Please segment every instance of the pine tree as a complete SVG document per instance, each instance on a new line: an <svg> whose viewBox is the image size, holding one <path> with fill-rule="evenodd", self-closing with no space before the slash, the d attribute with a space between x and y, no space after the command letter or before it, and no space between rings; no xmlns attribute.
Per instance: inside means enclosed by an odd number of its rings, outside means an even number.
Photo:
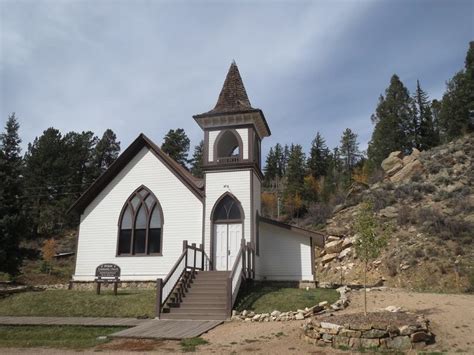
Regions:
<svg viewBox="0 0 474 355"><path fill-rule="evenodd" d="M18 273L21 265L21 256L19 250L19 246L20 240L24 234L24 229L25 223L22 210L24 191L22 175L22 159L20 155L20 146L21 140L18 133L19 129L19 124L13 112L8 119L5 128L5 132L0 135L0 239L0 271L14 276Z"/></svg>
<svg viewBox="0 0 474 355"><path fill-rule="evenodd" d="M432 112L428 95L422 90L418 79L417 81L417 85L413 100L414 104L413 115L414 119L413 134L413 146L421 150L426 150L439 144L439 138L437 135L434 125Z"/></svg>
<svg viewBox="0 0 474 355"><path fill-rule="evenodd" d="M161 149L172 158L186 168L188 153L190 146L190 141L185 132L183 128L179 128L175 130L172 129L165 135L163 145L162 143Z"/></svg>
<svg viewBox="0 0 474 355"><path fill-rule="evenodd" d="M269 152L266 159L266 162L264 170L265 174L265 178L264 182L266 186L270 187L277 177L278 175L278 163L277 158L273 149L274 148L270 148Z"/></svg>
<svg viewBox="0 0 474 355"><path fill-rule="evenodd" d="M310 156L307 163L308 169L310 173L313 177L318 178L326 175L328 167L329 150L327 147L324 139L318 131L313 141L310 152Z"/></svg>
<svg viewBox="0 0 474 355"><path fill-rule="evenodd" d="M468 50L465 62L465 68L454 75L452 79L447 82L447 87L442 99L441 108L439 114L439 119L440 133L444 141L449 141L473 129L473 125L470 121L469 115L471 110L474 110L474 42L470 42L470 46Z"/></svg>
<svg viewBox="0 0 474 355"><path fill-rule="evenodd" d="M107 129L103 134L102 138L98 141L95 147L94 158L94 165L96 170L95 175L97 177L110 167L111 164L118 158L120 151L120 141L118 141L115 133L111 129Z"/></svg>
<svg viewBox="0 0 474 355"><path fill-rule="evenodd" d="M341 158L343 163L343 168L346 173L350 173L360 159L361 155L359 148L359 144L357 141L357 136L350 128L346 128L341 138L340 142L341 144L339 149Z"/></svg>
<svg viewBox="0 0 474 355"><path fill-rule="evenodd" d="M368 156L374 166L379 166L382 161L393 151L400 150L408 154L413 146L410 138L413 124L412 104L412 100L408 91L397 75L393 75L391 79L389 87L385 90L385 96L380 96L376 111L372 116L371 119L375 126L369 146L368 151Z"/></svg>
<svg viewBox="0 0 474 355"><path fill-rule="evenodd" d="M286 169L287 158L285 157L285 153L282 147L278 142L275 146L274 152L275 156L275 160L277 161L277 171L276 176L280 179L284 176ZM284 148L287 149L287 146Z"/></svg>
<svg viewBox="0 0 474 355"><path fill-rule="evenodd" d="M190 162L191 166L191 172L195 177L202 178L203 176L203 162L204 146L204 142L202 139L199 144L194 147L194 151Z"/></svg>
<svg viewBox="0 0 474 355"><path fill-rule="evenodd" d="M287 194L294 195L303 191L303 187L305 174L305 155L303 151L302 146L298 144L294 145L292 144L289 150L288 166L286 172L287 184L285 193Z"/></svg>
<svg viewBox="0 0 474 355"><path fill-rule="evenodd" d="M79 196L92 182L96 178L97 170L93 163L95 150L98 139L92 131L82 132L83 133L72 132L68 132L63 138L62 144L64 148L62 155L68 163L67 168L64 172L65 184L71 185L67 192L74 195L70 196L70 200L80 197Z"/></svg>
<svg viewBox="0 0 474 355"><path fill-rule="evenodd" d="M42 136L35 138L34 142L29 144L27 153L25 155L25 185L28 190L29 204L29 216L31 220L30 224L32 237L40 235L49 235L56 232L64 226L65 212L71 203L71 199L64 200L65 197L70 197L69 193L72 186L69 184L70 163L67 159L65 141L59 131L53 128L49 128L43 132Z"/></svg>

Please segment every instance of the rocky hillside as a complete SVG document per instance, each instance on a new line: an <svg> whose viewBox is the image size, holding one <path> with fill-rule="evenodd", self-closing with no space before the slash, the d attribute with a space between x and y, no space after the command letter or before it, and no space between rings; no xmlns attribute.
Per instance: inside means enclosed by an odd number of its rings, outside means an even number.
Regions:
<svg viewBox="0 0 474 355"><path fill-rule="evenodd" d="M413 289L437 291L474 291L474 285L474 161L474 135L470 134L450 143L422 153L416 150L409 156L404 156L399 152L394 152L381 164L385 174L384 180L373 185L364 187L358 186L348 195L344 204L336 207L336 214L327 222L326 231L330 236L325 249L317 251L318 255L316 268L318 281L337 283L362 283L362 264L358 262L353 243L357 237L353 231L353 223L363 201L372 201L378 219L381 224L390 224L392 232L389 237L388 245L379 258L370 265L369 282Z"/></svg>

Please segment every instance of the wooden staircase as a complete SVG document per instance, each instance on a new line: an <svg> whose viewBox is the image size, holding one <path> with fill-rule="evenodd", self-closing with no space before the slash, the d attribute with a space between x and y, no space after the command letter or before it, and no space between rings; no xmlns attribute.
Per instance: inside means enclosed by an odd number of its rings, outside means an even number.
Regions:
<svg viewBox="0 0 474 355"><path fill-rule="evenodd" d="M235 302L241 283L255 278L255 249L252 243L242 241L241 247L236 257L231 271L211 271L212 265L201 244L198 248L194 243L190 246L185 239L183 243L183 252L164 280L158 277L156 289L156 315L157 319L180 320L224 320L230 317L232 308Z"/></svg>
<svg viewBox="0 0 474 355"><path fill-rule="evenodd" d="M161 319L177 319L200 320L226 320L229 316L228 303L228 278L231 272L223 271L197 271L189 273L184 277L179 286L175 288L174 292L165 306L161 315Z"/></svg>

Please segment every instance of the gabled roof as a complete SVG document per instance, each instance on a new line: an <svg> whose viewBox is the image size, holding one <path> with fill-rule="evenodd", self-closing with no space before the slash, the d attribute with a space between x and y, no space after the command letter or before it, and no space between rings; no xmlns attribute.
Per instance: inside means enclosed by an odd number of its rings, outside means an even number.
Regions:
<svg viewBox="0 0 474 355"><path fill-rule="evenodd" d="M318 247L324 247L326 239L326 235L323 233L314 231L289 224L276 220L260 216L258 221L265 223L281 228L287 229L304 236L314 238L313 241Z"/></svg>
<svg viewBox="0 0 474 355"><path fill-rule="evenodd" d="M204 181L195 177L182 166L161 150L158 146L142 133L122 152L122 153L117 159L103 174L98 177L69 209L68 212L75 210L81 213L92 201L140 151L143 147L147 147L177 178L201 200L204 198Z"/></svg>

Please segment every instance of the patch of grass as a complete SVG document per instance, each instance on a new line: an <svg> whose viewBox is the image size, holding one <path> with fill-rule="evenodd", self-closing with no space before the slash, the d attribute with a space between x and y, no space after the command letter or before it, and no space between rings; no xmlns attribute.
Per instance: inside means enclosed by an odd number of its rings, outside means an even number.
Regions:
<svg viewBox="0 0 474 355"><path fill-rule="evenodd" d="M284 336L285 334L284 333L280 331L281 332L275 333L275 337L279 338L280 337Z"/></svg>
<svg viewBox="0 0 474 355"><path fill-rule="evenodd" d="M0 299L0 316L56 316L73 317L77 316L92 317L135 317L142 316L155 317L154 305L155 301L155 290L123 290L119 289L118 296L113 295L113 290L102 291L100 295L96 295L94 291L58 290L51 290L36 292L28 292L16 294Z"/></svg>
<svg viewBox="0 0 474 355"><path fill-rule="evenodd" d="M76 349L86 349L109 341L107 339L98 339L98 337L103 337L124 329L123 327L94 327L72 326L0 326L0 347L42 347L53 348Z"/></svg>
<svg viewBox="0 0 474 355"><path fill-rule="evenodd" d="M307 307L311 307L322 301L334 302L338 299L339 295L335 290L329 289L303 289L293 288L270 284L267 285L258 283L244 288L240 290L236 304L236 308L239 312L245 309L259 313L269 313L274 310L278 310L284 312L289 311L293 311Z"/></svg>
<svg viewBox="0 0 474 355"><path fill-rule="evenodd" d="M205 340L199 337L197 337L193 338L185 339L181 340L180 344L182 348L183 352L192 352L196 351L197 346L202 345L208 344L208 341Z"/></svg>

